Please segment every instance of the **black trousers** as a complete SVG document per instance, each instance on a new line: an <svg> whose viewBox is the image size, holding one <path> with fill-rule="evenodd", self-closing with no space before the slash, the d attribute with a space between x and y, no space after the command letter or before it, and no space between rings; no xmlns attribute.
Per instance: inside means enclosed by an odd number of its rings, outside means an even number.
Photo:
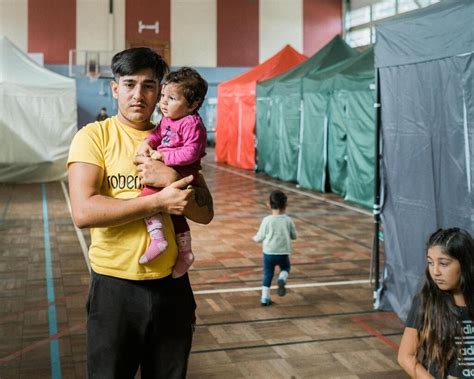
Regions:
<svg viewBox="0 0 474 379"><path fill-rule="evenodd" d="M133 281L102 275L92 272L91 283L87 305L87 369L89 378L108 379L133 379L140 365L142 379L159 379L185 378L195 322L195 311L196 305L187 274L177 279L169 277L156 280Z"/></svg>

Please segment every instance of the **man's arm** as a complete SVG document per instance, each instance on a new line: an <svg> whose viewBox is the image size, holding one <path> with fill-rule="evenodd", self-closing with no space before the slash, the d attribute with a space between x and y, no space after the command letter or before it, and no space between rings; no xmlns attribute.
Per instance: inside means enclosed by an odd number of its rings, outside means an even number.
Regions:
<svg viewBox="0 0 474 379"><path fill-rule="evenodd" d="M195 179L196 185L193 186L194 192L194 199L191 198L185 210L184 215L194 222L205 224L210 223L214 215L213 204L213 200L203 176L200 173ZM179 174L171 168L167 167L163 162L146 157L139 156L134 159L142 184L158 187L165 185L169 185L180 178Z"/></svg>
<svg viewBox="0 0 474 379"><path fill-rule="evenodd" d="M78 162L69 165L69 188L73 218L77 226L81 228L90 227L106 227L119 225L147 217L159 212L174 214L183 214L194 196L194 191L190 189L180 189L187 187L192 180L192 176L187 177L173 183L157 193L152 195L130 199L117 199L99 194L104 173L102 168L93 164Z"/></svg>
<svg viewBox="0 0 474 379"><path fill-rule="evenodd" d="M194 198L188 204L185 210L184 215L191 220L197 223L204 224L209 224L212 220L214 216L213 201L212 196L210 192L203 176L199 172L199 175L194 179L194 183L193 187L194 191Z"/></svg>

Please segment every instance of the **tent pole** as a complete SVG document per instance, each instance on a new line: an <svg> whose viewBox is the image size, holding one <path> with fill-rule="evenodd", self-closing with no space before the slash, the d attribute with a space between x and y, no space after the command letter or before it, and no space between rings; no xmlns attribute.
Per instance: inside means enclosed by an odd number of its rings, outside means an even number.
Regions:
<svg viewBox="0 0 474 379"><path fill-rule="evenodd" d="M297 186L299 186L300 182L301 173L302 159L302 148L304 132L304 111L303 98L301 98L300 103L300 131L299 138L298 153L297 174Z"/></svg>
<svg viewBox="0 0 474 379"><path fill-rule="evenodd" d="M374 290L373 294L374 308L378 309L379 284L380 280L379 276L380 272L379 232L380 228L380 206L381 202L380 189L381 182L380 177L380 161L381 157L380 150L381 122L380 84L379 77L379 70L376 68L375 79L376 83L375 110L375 145L374 186L374 203L373 207L374 223L374 230L372 254L372 259L374 271Z"/></svg>

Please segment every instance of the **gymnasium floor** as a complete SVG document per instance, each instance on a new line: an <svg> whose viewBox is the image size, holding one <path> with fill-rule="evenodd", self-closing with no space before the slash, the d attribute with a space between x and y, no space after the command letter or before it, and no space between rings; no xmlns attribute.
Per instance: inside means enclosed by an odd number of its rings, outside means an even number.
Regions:
<svg viewBox="0 0 474 379"><path fill-rule="evenodd" d="M190 273L198 307L196 332L188 370L188 378L346 378L406 378L396 362L397 350L403 328L402 322L393 313L372 311L372 290L369 282L370 254L373 222L369 212L343 202L337 196L297 189L293 184L280 182L267 176L214 163L212 152L204 160L204 172L215 201L215 218L209 226L191 225L197 260ZM0 186L0 378L85 378L85 303L88 289L89 271L83 253L89 239L87 231L77 231L71 221L64 183ZM288 212L295 220L299 238L295 243L287 295L279 298L272 290L273 306L263 308L259 302L261 278L261 246L251 241L262 219L268 212L265 205L270 190L281 188L289 197Z"/></svg>

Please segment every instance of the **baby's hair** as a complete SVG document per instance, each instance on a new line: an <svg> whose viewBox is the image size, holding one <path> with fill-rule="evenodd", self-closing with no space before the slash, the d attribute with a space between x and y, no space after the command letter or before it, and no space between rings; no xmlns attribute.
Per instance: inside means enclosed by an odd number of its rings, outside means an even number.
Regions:
<svg viewBox="0 0 474 379"><path fill-rule="evenodd" d="M208 89L208 84L197 71L189 67L183 67L175 71L170 72L166 77L163 84L165 86L168 84L175 84L179 86L183 89L184 96L189 106L191 106L197 102L197 106L195 110L197 112L203 103Z"/></svg>
<svg viewBox="0 0 474 379"><path fill-rule="evenodd" d="M278 190L275 190L271 192L269 199L269 201L271 209L282 209L286 208L287 202L287 197L282 191Z"/></svg>

